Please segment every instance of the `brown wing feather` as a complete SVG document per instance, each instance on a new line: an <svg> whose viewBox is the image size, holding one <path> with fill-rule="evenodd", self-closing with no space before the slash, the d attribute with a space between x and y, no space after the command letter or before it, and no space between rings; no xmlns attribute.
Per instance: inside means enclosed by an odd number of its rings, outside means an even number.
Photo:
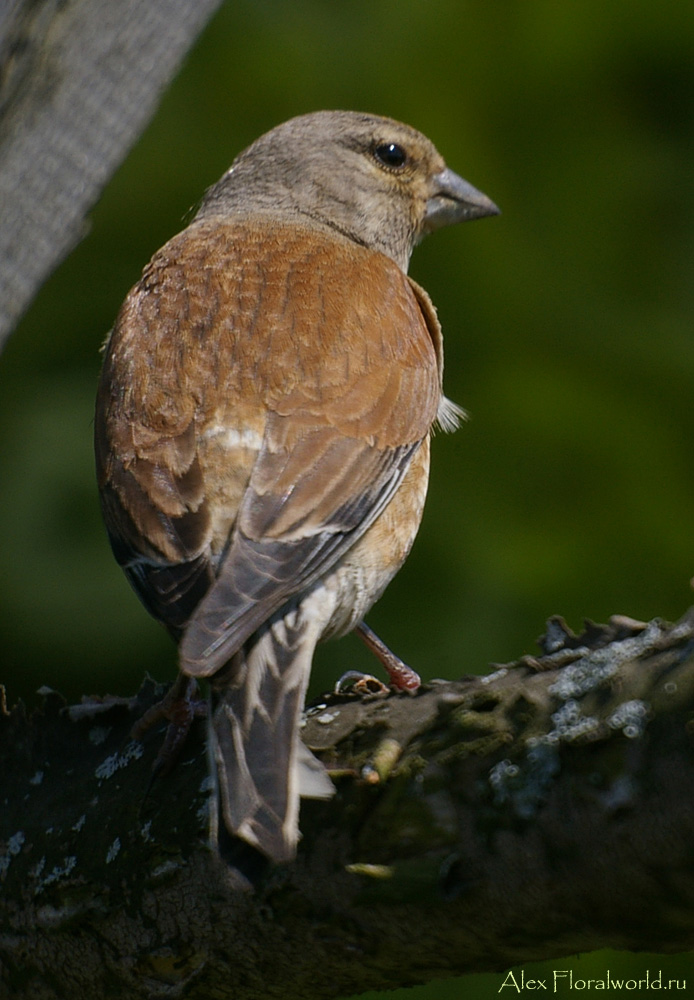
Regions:
<svg viewBox="0 0 694 1000"><path fill-rule="evenodd" d="M208 673L198 665L212 641L226 655L275 610L324 572L379 514L398 486L410 457L433 424L440 395L437 352L419 304L405 276L389 258L314 229L257 221L226 223L212 219L192 225L157 254L126 301L108 345L97 407L97 459L104 511L115 552L147 606L170 627L180 628L201 600L182 650L187 669ZM216 572L220 576L201 601Z"/></svg>
<svg viewBox="0 0 694 1000"><path fill-rule="evenodd" d="M337 444L350 446L353 452L352 460L347 461L342 476L333 480L331 488L317 498L327 507L325 520L293 499L274 492L260 496L254 489L254 475L245 495L229 551L222 564L218 578L194 614L181 644L181 665L185 672L197 676L208 676L218 670L252 633L293 597L309 588L359 539L384 509L395 493L419 444L384 450L369 448L352 439L338 439ZM350 470L359 465L358 481L363 482L363 489L351 492ZM270 530L255 537L256 529L265 524ZM287 522L288 532L278 532L277 524ZM332 497L335 501L328 505L325 500Z"/></svg>

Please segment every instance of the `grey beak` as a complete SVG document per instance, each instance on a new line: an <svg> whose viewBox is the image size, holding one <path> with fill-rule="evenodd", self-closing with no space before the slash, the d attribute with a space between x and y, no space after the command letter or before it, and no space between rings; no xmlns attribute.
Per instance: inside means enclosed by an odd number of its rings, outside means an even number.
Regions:
<svg viewBox="0 0 694 1000"><path fill-rule="evenodd" d="M434 176L434 191L427 201L425 215L422 225L422 233L428 233L445 226L468 220L499 214L500 210L488 197L451 170L447 168Z"/></svg>

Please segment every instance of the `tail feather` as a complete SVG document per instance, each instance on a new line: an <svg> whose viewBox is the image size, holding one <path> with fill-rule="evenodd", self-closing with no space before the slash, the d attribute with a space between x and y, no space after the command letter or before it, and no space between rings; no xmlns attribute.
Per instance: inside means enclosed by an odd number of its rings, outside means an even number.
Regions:
<svg viewBox="0 0 694 1000"><path fill-rule="evenodd" d="M259 632L236 654L226 669L212 679L212 704L210 727L210 746L217 779L217 815L212 834L219 842L222 829L252 845L277 864L294 858L299 834L298 825L299 796L326 797L335 791L323 767L300 742L299 726L316 638L306 623L295 624L296 614L275 621Z"/></svg>

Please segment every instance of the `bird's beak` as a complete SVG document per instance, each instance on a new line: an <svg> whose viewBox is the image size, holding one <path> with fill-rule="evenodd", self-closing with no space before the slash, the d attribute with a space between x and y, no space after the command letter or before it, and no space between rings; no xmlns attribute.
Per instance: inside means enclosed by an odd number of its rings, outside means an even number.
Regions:
<svg viewBox="0 0 694 1000"><path fill-rule="evenodd" d="M422 234L428 233L445 226L481 217L500 214L500 210L488 197L451 170L447 168L433 177L434 189L427 201L425 214L422 224Z"/></svg>

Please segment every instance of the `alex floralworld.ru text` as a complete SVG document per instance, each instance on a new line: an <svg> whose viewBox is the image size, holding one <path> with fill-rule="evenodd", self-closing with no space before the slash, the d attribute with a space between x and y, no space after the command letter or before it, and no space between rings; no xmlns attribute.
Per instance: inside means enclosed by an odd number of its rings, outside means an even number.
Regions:
<svg viewBox="0 0 694 1000"><path fill-rule="evenodd" d="M661 970L653 978L648 970L641 978L614 977L608 969L603 976L594 978L574 978L572 970L554 970L551 978L534 978L526 977L524 972L516 973L509 971L497 992L501 993L507 987L511 992L534 991L546 991L555 993L563 989L576 990L666 990L671 989L686 990L686 981L677 979L664 979Z"/></svg>

